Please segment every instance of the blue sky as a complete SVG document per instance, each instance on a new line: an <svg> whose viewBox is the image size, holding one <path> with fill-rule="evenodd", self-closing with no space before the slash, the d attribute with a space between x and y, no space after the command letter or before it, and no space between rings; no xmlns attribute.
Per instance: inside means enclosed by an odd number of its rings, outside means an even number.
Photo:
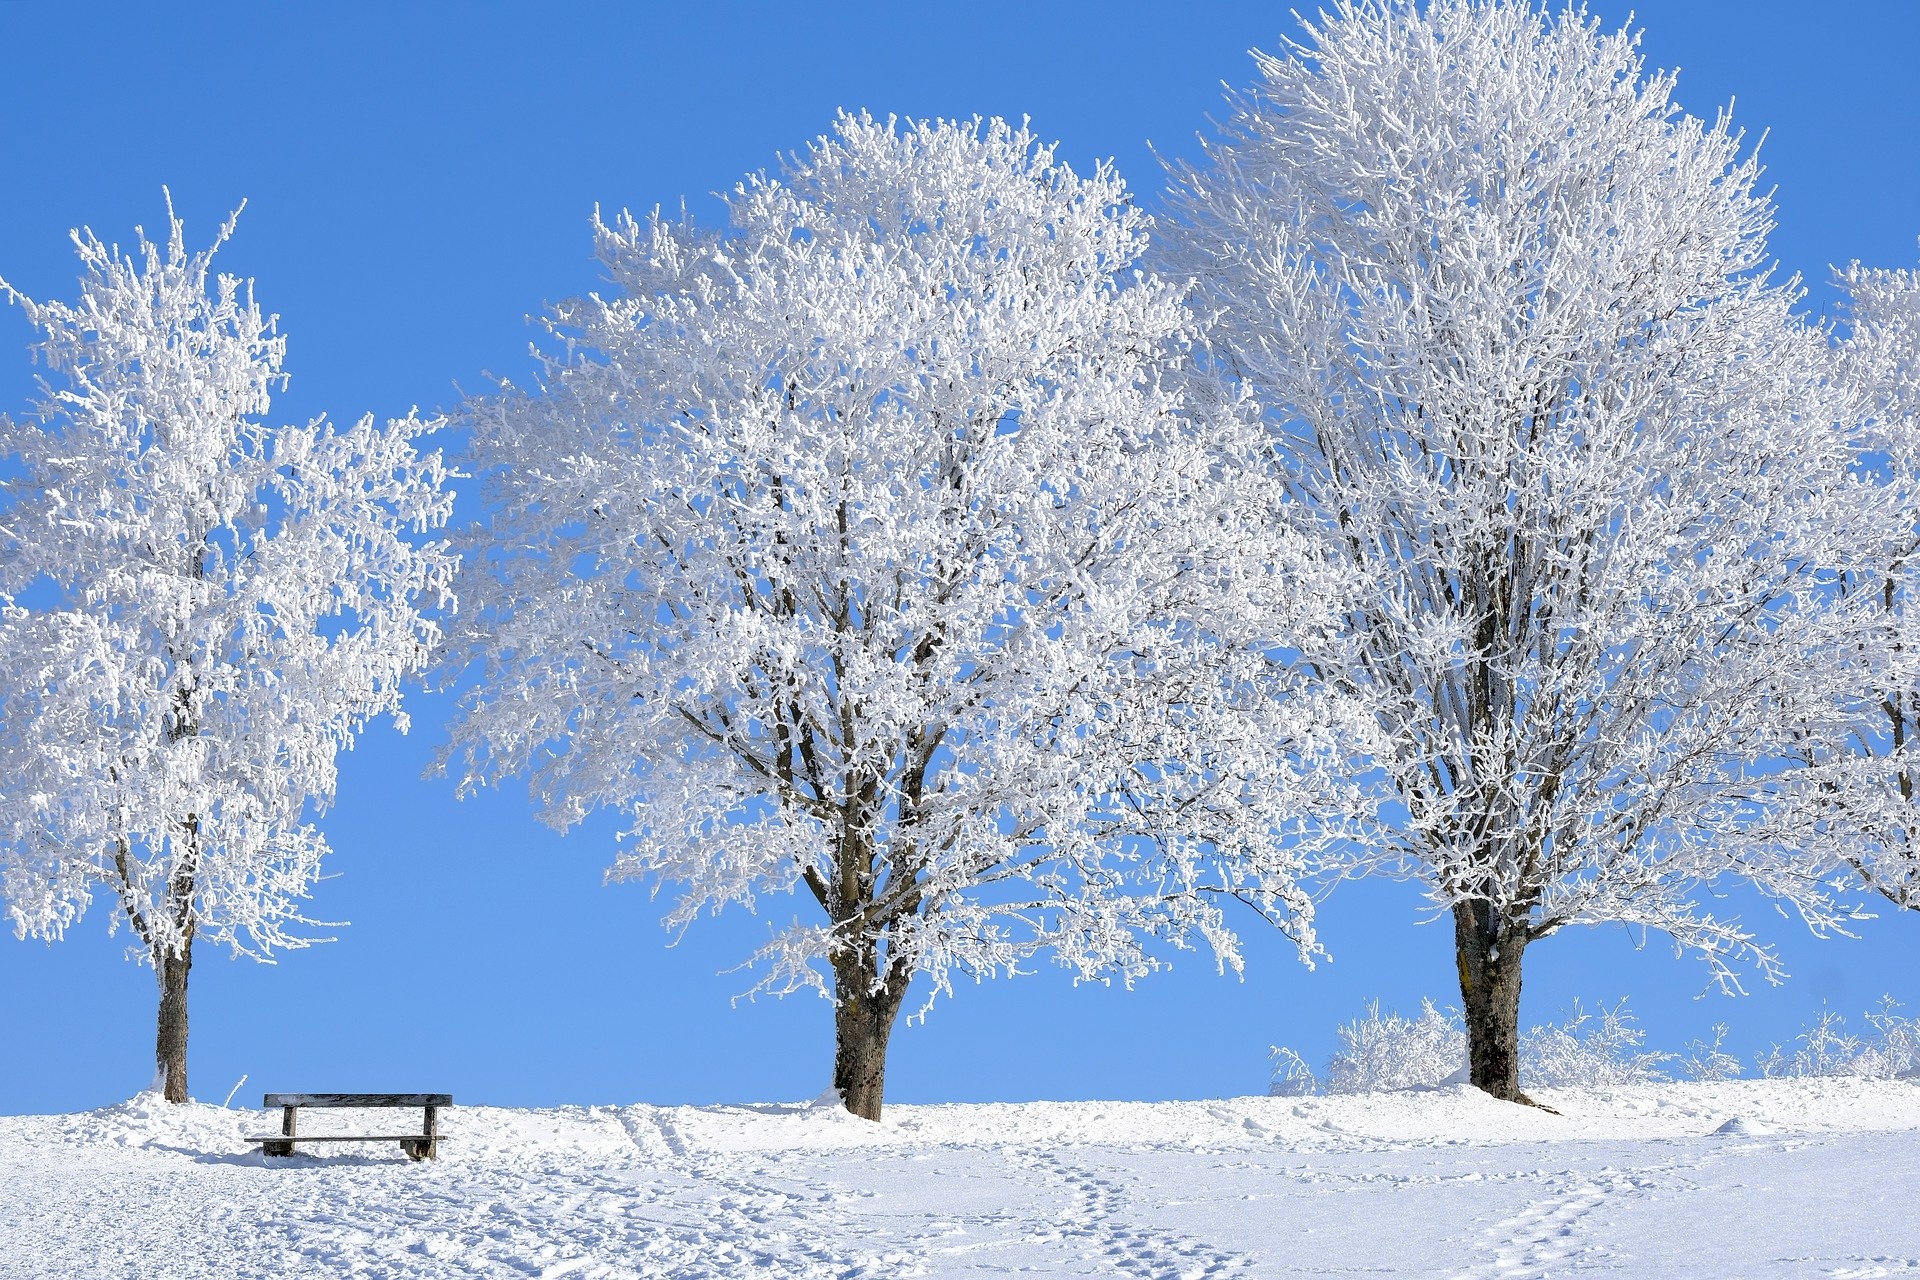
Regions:
<svg viewBox="0 0 1920 1280"><path fill-rule="evenodd" d="M80 223L120 241L161 224L166 183L198 247L239 199L250 201L222 267L250 277L290 338L284 420L451 407L490 372L524 374L530 312L597 284L586 227L591 211L680 201L711 217L711 193L823 130L838 107L920 116L1025 115L1078 167L1111 156L1151 208L1161 180L1149 149L1188 155L1222 88L1251 78L1248 47L1272 48L1293 26L1288 4L529 4L89 6L1 2L0 274L30 295L71 297L76 268L65 233ZM596 818L562 839L538 824L515 789L458 802L445 781L420 778L444 732L445 699L416 696L411 737L378 726L344 764L339 805L324 820L337 852L313 912L350 923L336 941L260 966L203 950L192 973L192 1090L215 1102L245 1073L245 1089L435 1089L475 1103L694 1102L812 1097L830 1076L830 1009L813 996L735 1004L750 980L730 969L766 934L767 919L708 919L672 947L645 887L601 884L617 822ZM1282 940L1247 919L1244 982L1189 954L1133 991L1073 985L1057 972L965 989L895 1036L890 1101L1227 1095L1264 1089L1268 1045L1290 1043L1317 1063L1367 997L1410 1010L1424 994L1454 1000L1449 935L1402 885L1347 886L1322 914L1333 961L1307 972ZM1920 6L1897 0L1816 6L1749 0L1641 0L1634 8L1652 65L1681 67L1679 100L1697 115L1734 103L1778 187L1777 255L1811 283L1810 309L1831 310L1830 264L1916 265L1920 227ZM1723 1020L1742 1056L1792 1035L1824 1003L1853 1016L1886 992L1920 1007L1920 917L1869 921L1858 939L1816 944L1791 920L1755 919L1790 961L1792 980L1737 1000L1702 994L1706 971L1662 942L1607 928L1559 935L1528 953L1527 1019L1628 996L1655 1044L1672 1049ZM154 987L98 906L61 944L0 941L0 1113L74 1109L127 1097L150 1077ZM0 410L20 411L32 392L25 320L0 312ZM1627 20L1627 3L1591 5L1610 25Z"/></svg>

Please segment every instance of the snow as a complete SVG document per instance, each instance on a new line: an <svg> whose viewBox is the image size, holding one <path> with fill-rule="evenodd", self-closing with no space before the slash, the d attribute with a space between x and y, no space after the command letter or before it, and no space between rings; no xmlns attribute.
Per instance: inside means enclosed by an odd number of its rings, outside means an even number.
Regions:
<svg viewBox="0 0 1920 1280"><path fill-rule="evenodd" d="M277 1114L140 1098L102 1111L0 1119L0 1277L232 1276L839 1277L1042 1275L1227 1276L1334 1275L1524 1277L1603 1269L1614 1275L1676 1277L1894 1276L1920 1273L1920 1225L1907 1210L1920 1194L1920 1087L1909 1082L1811 1078L1539 1091L1560 1114L1505 1104L1465 1087L1319 1098L893 1106L881 1125L852 1118L829 1098L787 1105L565 1107L541 1110L456 1107L442 1114L448 1140L438 1163L412 1164L390 1143L267 1162L244 1138L276 1129ZM393 1113L306 1112L303 1132L392 1131Z"/></svg>
<svg viewBox="0 0 1920 1280"><path fill-rule="evenodd" d="M1773 1129L1761 1123L1749 1120L1744 1117L1733 1117L1713 1131L1715 1136L1768 1136L1774 1133Z"/></svg>

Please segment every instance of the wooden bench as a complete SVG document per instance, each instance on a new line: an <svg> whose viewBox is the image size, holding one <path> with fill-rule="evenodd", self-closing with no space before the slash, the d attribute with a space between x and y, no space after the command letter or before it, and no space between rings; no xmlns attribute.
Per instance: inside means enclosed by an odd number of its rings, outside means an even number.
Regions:
<svg viewBox="0 0 1920 1280"><path fill-rule="evenodd" d="M440 1107L453 1105L449 1094L266 1094L262 1103L266 1108L281 1107L283 1112L282 1130L279 1135L249 1138L249 1142L261 1143L265 1156L291 1156L297 1143L398 1141L403 1151L414 1160L436 1159L439 1136L436 1113ZM424 1109L423 1130L416 1134L342 1135L297 1135L297 1114L301 1107L349 1108L419 1107Z"/></svg>

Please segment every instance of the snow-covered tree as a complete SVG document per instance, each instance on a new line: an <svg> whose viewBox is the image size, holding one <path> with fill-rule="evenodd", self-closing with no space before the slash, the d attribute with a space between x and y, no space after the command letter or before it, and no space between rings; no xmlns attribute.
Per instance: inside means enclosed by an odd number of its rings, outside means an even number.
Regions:
<svg viewBox="0 0 1920 1280"><path fill-rule="evenodd" d="M1131 980L1157 963L1149 941L1203 939L1223 964L1239 963L1220 902L1243 899L1307 938L1308 905L1291 882L1301 828L1339 821L1314 790L1335 743L1312 696L1288 699L1284 656L1236 643L1233 619L1321 610L1331 582L1291 547L1255 538L1244 508L1263 488L1236 465L1257 438L1231 409L1188 414L1162 377L1189 320L1174 290L1135 273L1148 225L1108 167L1078 177L1022 127L841 118L833 135L730 193L724 231L654 218L596 225L599 257L618 292L559 306L541 386L476 400L468 409L493 520L464 570L462 651L482 668L455 727L448 767L468 786L526 773L546 819L563 830L596 807L627 814L633 827L611 874L679 888L670 924L791 890L810 906L758 953L761 991L820 990L836 1007L835 1083L852 1113L879 1118L887 1041L916 976L929 1000L959 977L1012 973L1046 951L1082 978Z"/></svg>
<svg viewBox="0 0 1920 1280"><path fill-rule="evenodd" d="M1268 406L1276 478L1291 498L1287 533L1309 535L1373 584L1344 618L1349 651L1306 646L1332 687L1369 707L1381 829L1330 869L1415 876L1452 916L1473 1083L1506 1099L1518 1095L1520 980L1526 948L1569 924L1617 922L1667 933L1733 987L1741 960L1776 974L1771 951L1701 898L1742 880L1823 931L1851 911L1824 880L1850 838L1818 802L1849 776L1833 750L1894 653L1882 613L1834 583L1881 558L1899 531L1883 514L1903 497L1852 478L1862 408L1823 331L1797 317L1798 284L1770 279L1766 245L1773 212L1726 117L1709 126L1674 106L1670 74L1644 74L1634 35L1604 32L1582 12L1487 0L1337 0L1278 56L1257 55L1261 81L1240 95L1201 164L1176 171L1177 271L1193 280L1220 370Z"/></svg>
<svg viewBox="0 0 1920 1280"><path fill-rule="evenodd" d="M328 847L312 819L335 796L337 755L373 715L390 714L404 728L399 683L427 660L440 631L422 607L446 605L454 563L444 544L412 538L445 523L452 503L440 456L415 447L429 423L267 425L271 394L283 384L284 341L239 280L211 272L214 253L234 229L230 219L211 249L189 255L172 208L164 246L140 237L131 254L76 231L83 272L78 303L34 302L7 288L42 334L36 348L48 371L35 417L5 426L4 590L0 820L8 909L20 933L58 937L104 886L159 978L156 1076L168 1100L186 1100L187 982L196 940L259 958L309 942L301 909Z"/></svg>
<svg viewBox="0 0 1920 1280"><path fill-rule="evenodd" d="M1910 270L1867 269L1855 263L1840 279L1849 296L1852 331L1843 349L1849 371L1870 397L1874 423L1864 439L1863 470L1886 489L1889 514L1902 521L1905 537L1893 545L1888 559L1851 579L1849 589L1879 601L1908 648L1920 649L1910 630L1908 609L1920 584L1920 516L1912 502L1920 484L1920 276ZM1834 788L1832 796L1837 821L1857 836L1843 854L1867 886L1901 908L1920 911L1920 686L1908 682L1883 684L1869 700L1854 743L1863 774L1852 785Z"/></svg>

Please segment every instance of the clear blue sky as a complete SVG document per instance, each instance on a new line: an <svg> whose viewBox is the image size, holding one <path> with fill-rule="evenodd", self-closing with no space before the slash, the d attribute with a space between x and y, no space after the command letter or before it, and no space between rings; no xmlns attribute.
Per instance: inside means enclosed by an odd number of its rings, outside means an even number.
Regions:
<svg viewBox="0 0 1920 1280"><path fill-rule="evenodd" d="M290 338L285 419L450 406L486 372L525 372L529 312L596 284L586 223L592 210L706 198L824 129L837 107L910 115L1028 115L1076 166L1111 156L1151 206L1160 181L1146 144L1184 155L1228 83L1250 79L1247 51L1293 29L1288 4L281 4L73 5L0 0L0 273L33 296L72 296L75 265L65 233L86 223L111 240L160 223L166 183L199 246L241 197L251 202L222 266L250 277ZM337 851L314 913L350 923L338 941L259 966L203 950L192 974L193 1092L216 1102L246 1072L245 1097L266 1089L429 1089L492 1103L755 1100L814 1096L829 1081L830 1009L813 996L733 1005L746 977L726 972L768 927L748 915L704 922L673 948L643 887L601 885L616 824L603 818L560 838L535 822L517 790L457 803L447 783L420 778L446 720L445 700L417 696L410 738L377 727L344 764L339 805L324 821ZM1222 979L1197 955L1130 992L1074 986L1056 972L964 990L895 1037L890 1100L1211 1097L1263 1090L1268 1045L1288 1042L1317 1063L1366 997L1411 1009L1423 993L1455 1000L1447 927L1427 923L1411 890L1387 885L1347 887L1322 916L1334 960L1311 973L1250 920L1247 980ZM1679 99L1697 115L1735 104L1779 188L1778 256L1814 284L1809 306L1830 309L1830 264L1915 265L1920 224L1920 6L1901 0L1822 5L1743 0L1639 0L1651 63L1682 68ZM1920 1007L1920 916L1872 921L1859 940L1814 944L1788 920L1759 921L1791 960L1792 981L1739 1000L1700 995L1706 973L1661 942L1613 929L1562 934L1528 953L1527 1018L1628 995L1654 1041L1671 1048L1724 1019L1742 1056L1792 1034L1824 1001L1853 1016L1885 991ZM127 1097L150 1077L154 989L99 906L59 945L0 938L0 1112L74 1109ZM0 312L0 409L20 411L30 395L29 326ZM1629 16L1625 0L1592 7L1613 25Z"/></svg>

